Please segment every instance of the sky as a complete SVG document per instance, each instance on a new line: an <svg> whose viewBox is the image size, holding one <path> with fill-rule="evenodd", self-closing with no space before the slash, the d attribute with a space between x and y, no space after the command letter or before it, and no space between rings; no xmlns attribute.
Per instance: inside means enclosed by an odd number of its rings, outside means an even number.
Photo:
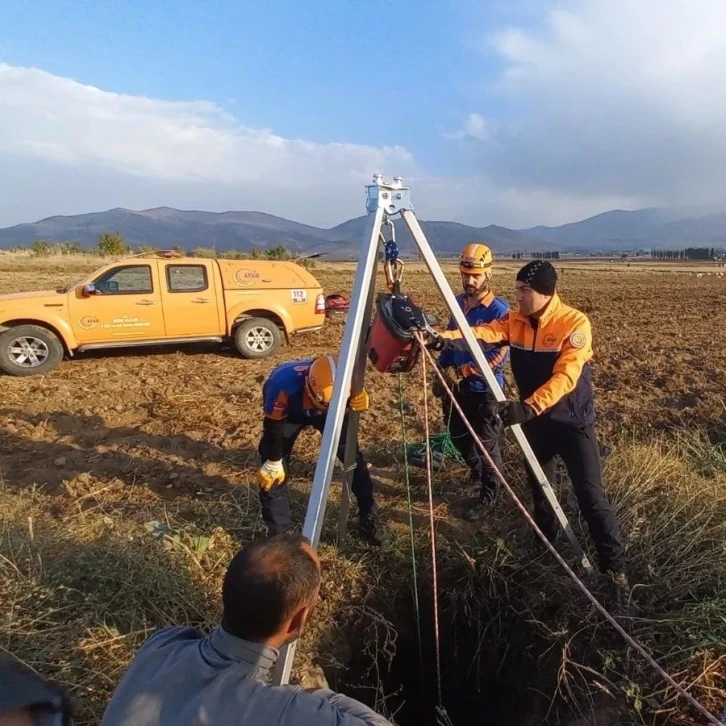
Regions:
<svg viewBox="0 0 726 726"><path fill-rule="evenodd" d="M723 0L468 0L205 0L4 0L0 6L0 228L53 215L88 213L115 207L258 210L314 225L331 226L364 213L364 186L376 171L409 182L419 218L513 227L563 224L608 210L721 204L726 188L726 5Z"/></svg>

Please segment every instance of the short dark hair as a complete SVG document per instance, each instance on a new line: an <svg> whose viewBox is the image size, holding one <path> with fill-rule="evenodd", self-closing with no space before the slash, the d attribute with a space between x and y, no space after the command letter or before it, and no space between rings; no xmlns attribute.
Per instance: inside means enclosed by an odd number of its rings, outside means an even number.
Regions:
<svg viewBox="0 0 726 726"><path fill-rule="evenodd" d="M310 601L319 587L321 577L319 565L304 546L308 541L298 534L282 534L256 541L240 550L232 559L225 575L222 592L223 606L222 627L233 635L254 642L261 642L277 633L286 618L291 616L295 609Z"/></svg>

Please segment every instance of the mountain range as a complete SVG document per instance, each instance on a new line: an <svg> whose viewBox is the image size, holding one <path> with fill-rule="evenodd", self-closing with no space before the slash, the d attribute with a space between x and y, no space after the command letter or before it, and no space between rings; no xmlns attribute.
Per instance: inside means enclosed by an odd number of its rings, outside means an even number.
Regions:
<svg viewBox="0 0 726 726"><path fill-rule="evenodd" d="M188 250L200 247L214 248L219 251L234 249L246 251L282 245L296 253L324 253L331 259L355 258L366 227L366 217L355 218L329 229L314 227L264 213L252 211L204 212L161 207L139 211L117 208L101 212L69 216L54 216L35 222L0 229L0 249L28 245L36 240L78 242L87 247L96 246L99 234L119 232L131 246L146 244L162 248L179 245ZM623 252L655 248L681 248L691 246L726 247L726 213L694 209L668 209L650 208L631 211L616 210L603 213L584 220L554 227L538 226L526 229L513 229L492 225L480 228L447 221L420 221L432 247L441 255L456 255L466 243L477 240L485 241L499 254L553 250L582 254ZM401 254L413 252L413 242L400 222L396 227Z"/></svg>

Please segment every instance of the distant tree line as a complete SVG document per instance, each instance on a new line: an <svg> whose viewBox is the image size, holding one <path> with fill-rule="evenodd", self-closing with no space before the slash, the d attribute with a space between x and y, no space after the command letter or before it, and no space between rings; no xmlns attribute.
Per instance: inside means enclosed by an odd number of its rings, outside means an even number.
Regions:
<svg viewBox="0 0 726 726"><path fill-rule="evenodd" d="M271 260L289 260L295 258L295 254L283 245L278 245L266 249L254 248L248 252L237 250L230 250L219 252L214 248L204 247L200 247L196 248L191 252L191 256L201 258L236 259Z"/></svg>
<svg viewBox="0 0 726 726"><path fill-rule="evenodd" d="M718 259L715 248L706 248L708 247L698 248L694 247L681 250L651 250L651 259L660 260L674 260L679 261L692 260L706 261Z"/></svg>
<svg viewBox="0 0 726 726"><path fill-rule="evenodd" d="M134 248L126 242L122 235L117 232L100 234L95 248L84 248L81 243L76 241L54 242L43 240L36 240L27 246L20 246L12 249L17 252L29 252L34 256L42 257L76 255L125 256L125 255L155 253L160 249L156 246L145 244L138 245ZM271 260L291 260L297 256L284 245L277 245L266 249L254 248L250 251L230 250L219 252L214 247L198 247L188 253L184 248L177 244L170 248L177 252L199 258ZM313 264L311 260L306 264Z"/></svg>
<svg viewBox="0 0 726 726"><path fill-rule="evenodd" d="M512 254L512 258L517 260L522 259L560 259L560 251L546 251L544 252L532 252L530 253L516 252Z"/></svg>

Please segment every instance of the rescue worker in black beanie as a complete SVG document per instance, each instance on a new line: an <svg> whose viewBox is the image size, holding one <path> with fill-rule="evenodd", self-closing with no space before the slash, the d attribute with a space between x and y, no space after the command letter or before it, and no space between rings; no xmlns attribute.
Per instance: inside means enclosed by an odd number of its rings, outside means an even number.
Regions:
<svg viewBox="0 0 726 726"><path fill-rule="evenodd" d="M471 328L476 337L488 343L509 343L512 370L521 400L502 403L500 413L505 425L522 424L525 433L549 481L554 482L558 455L563 459L581 509L597 551L599 568L613 579L619 603L628 591L624 550L613 509L604 492L598 444L594 426L596 418L591 379L592 337L590 321L585 314L562 303L556 291L557 273L549 261L535 260L524 266L516 276L516 295L519 309L493 322ZM538 525L550 541L555 541L558 529L557 520L532 472L527 469L534 502L534 516ZM428 346L436 349L442 347L446 339L462 338L461 331L443 331Z"/></svg>

